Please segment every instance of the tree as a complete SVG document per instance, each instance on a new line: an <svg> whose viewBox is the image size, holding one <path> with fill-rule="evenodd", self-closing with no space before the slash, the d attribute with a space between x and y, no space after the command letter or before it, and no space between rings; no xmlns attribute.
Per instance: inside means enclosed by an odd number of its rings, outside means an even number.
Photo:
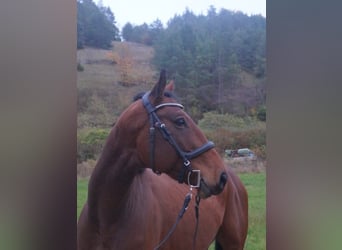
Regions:
<svg viewBox="0 0 342 250"><path fill-rule="evenodd" d="M163 31L164 30L162 22L158 19L156 19L153 23L149 25L149 31L152 43L153 44L154 44L160 35Z"/></svg>
<svg viewBox="0 0 342 250"><path fill-rule="evenodd" d="M98 7L92 0L86 0L80 1L77 2L78 13L77 14L77 29L78 33L77 42L77 47L81 48L84 46L91 46L101 48L110 48L112 40L120 40L118 28L115 25L115 19L114 15L110 9L102 6Z"/></svg>
<svg viewBox="0 0 342 250"><path fill-rule="evenodd" d="M128 41L133 42L144 44L149 46L154 44L163 30L163 26L160 20L158 19L153 22L153 23L149 25L145 23L141 25L135 26L133 26L130 22L126 23L122 30L122 35L124 39L124 40Z"/></svg>
<svg viewBox="0 0 342 250"><path fill-rule="evenodd" d="M190 106L195 105L200 111L196 110L196 114L212 110L237 113L241 115L246 113L246 108L259 106L262 102L255 89L242 84L245 78L240 74L245 71L248 75L253 74L262 85L265 74L265 18L261 16L248 16L240 12L235 12L223 9L218 13L215 8L211 5L206 16L202 14L197 16L188 9L181 15L176 15L168 22L168 26L161 32L153 44L155 49L154 62L157 68L166 68L176 80L179 91L184 97L183 103ZM260 85L258 89L264 89Z"/></svg>
<svg viewBox="0 0 342 250"><path fill-rule="evenodd" d="M104 7L100 8L100 9L103 14L104 14L108 21L107 26L108 24L108 29L112 29L113 33L113 40L115 41L119 41L121 40L119 34L119 29L115 26L116 24L115 18L113 13L110 8L111 7Z"/></svg>
<svg viewBox="0 0 342 250"><path fill-rule="evenodd" d="M129 23L126 23L122 29L122 36L125 41L132 41L133 35L133 28L132 24L128 22Z"/></svg>

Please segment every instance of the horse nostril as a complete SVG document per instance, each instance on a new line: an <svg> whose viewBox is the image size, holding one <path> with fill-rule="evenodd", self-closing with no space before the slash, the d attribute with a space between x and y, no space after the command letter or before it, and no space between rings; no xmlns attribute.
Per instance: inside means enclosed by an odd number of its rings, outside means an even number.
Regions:
<svg viewBox="0 0 342 250"><path fill-rule="evenodd" d="M227 181L228 177L226 173L222 173L220 177L220 180L219 185L221 189L223 189Z"/></svg>

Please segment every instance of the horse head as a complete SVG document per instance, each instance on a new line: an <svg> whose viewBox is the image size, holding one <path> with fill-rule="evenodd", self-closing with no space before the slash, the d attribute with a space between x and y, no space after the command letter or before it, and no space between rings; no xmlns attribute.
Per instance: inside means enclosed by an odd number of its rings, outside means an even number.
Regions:
<svg viewBox="0 0 342 250"><path fill-rule="evenodd" d="M214 144L207 140L205 136L188 114L184 110L182 105L177 102L173 94L174 86L173 80L166 84L166 75L164 70L161 70L160 79L150 92L145 93L140 100L133 103L128 109L126 113L132 124L125 124L126 128L131 125L134 129L129 129L131 136L134 135L135 139L134 145L139 158L143 165L150 168L157 174L164 173L177 180L181 183L184 182L194 187L198 188L199 195L203 198L218 194L222 191L226 183L228 177L221 157L214 148Z"/></svg>

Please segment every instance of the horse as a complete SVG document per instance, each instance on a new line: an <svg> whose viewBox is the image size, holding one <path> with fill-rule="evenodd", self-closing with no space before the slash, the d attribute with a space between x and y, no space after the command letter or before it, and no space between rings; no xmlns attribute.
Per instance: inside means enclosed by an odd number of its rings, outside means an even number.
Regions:
<svg viewBox="0 0 342 250"><path fill-rule="evenodd" d="M151 90L132 103L119 117L109 134L100 157L89 180L87 200L80 215L77 226L77 240L78 250L131 249L141 249L145 250L158 249L168 250L175 249L207 249L215 241L215 249L243 249L247 234L248 224L248 199L246 189L238 177L223 161L213 144L205 136L176 99L174 93L174 84L172 80L167 83L165 70L162 70L158 81ZM192 194L196 195L196 199L192 199ZM186 209L193 206L198 209Z"/></svg>

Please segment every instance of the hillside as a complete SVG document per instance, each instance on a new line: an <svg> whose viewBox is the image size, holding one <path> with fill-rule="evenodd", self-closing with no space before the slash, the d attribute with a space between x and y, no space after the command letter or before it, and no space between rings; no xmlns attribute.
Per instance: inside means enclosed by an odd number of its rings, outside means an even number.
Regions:
<svg viewBox="0 0 342 250"><path fill-rule="evenodd" d="M113 50L108 50L89 48L78 50L77 55L78 62L83 66L84 70L78 72L78 128L93 127L109 127L124 108L128 106L135 94L144 91L149 90L157 80L159 71L155 70L151 62L154 52L152 47L130 42L113 42ZM265 88L261 87L263 79L258 79L245 71L241 71L235 78L233 88L222 90L224 98L223 102L229 105L229 112L237 114L248 113L254 112L250 110L260 99L264 94ZM202 114L196 113L196 107L189 105L182 93L177 93L190 113L196 120L201 118ZM217 89L208 89L208 85L202 87L203 95L203 99L209 96L210 92L217 91ZM211 96L216 95L211 92Z"/></svg>
<svg viewBox="0 0 342 250"><path fill-rule="evenodd" d="M78 128L93 127L109 127L115 120L125 107L127 107L136 93L150 89L157 79L158 73L153 68L150 62L153 55L153 49L150 47L133 43L127 43L113 42L113 50L108 50L89 48L78 50L77 55L78 62L83 66L84 70L78 72L78 78L77 82L78 92ZM123 81L123 76L125 72L128 77L128 81Z"/></svg>
<svg viewBox="0 0 342 250"><path fill-rule="evenodd" d="M83 72L79 72L78 77L78 87L94 87L94 82L101 83L102 86L106 86L120 82L120 77L122 68L119 62L120 58L124 58L132 64L131 66L130 73L136 81L136 86L140 83L145 83L152 80L151 76L155 73L150 62L153 55L153 50L151 47L139 44L128 42L113 42L113 48L109 50L91 48L87 48L77 51L77 60L83 65L85 69ZM113 58L113 53L115 53L118 58Z"/></svg>

